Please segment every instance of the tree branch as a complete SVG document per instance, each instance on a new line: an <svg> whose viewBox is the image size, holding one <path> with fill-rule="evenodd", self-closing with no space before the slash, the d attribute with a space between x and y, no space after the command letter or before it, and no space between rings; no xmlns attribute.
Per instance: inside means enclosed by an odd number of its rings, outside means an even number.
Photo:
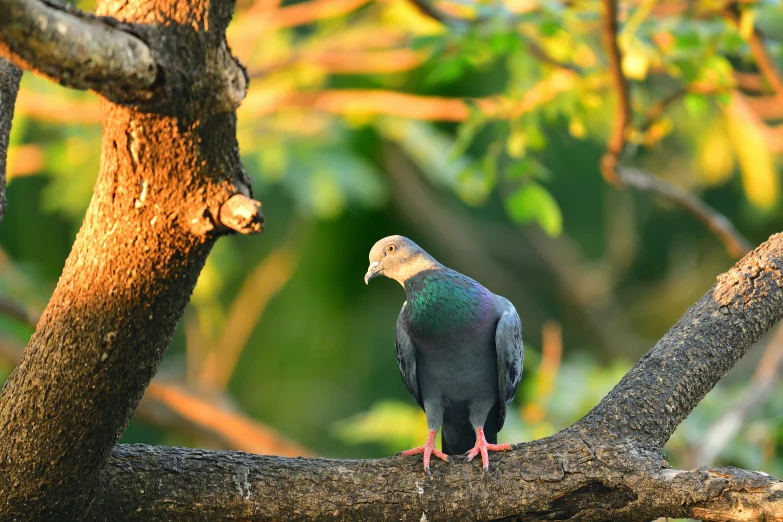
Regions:
<svg viewBox="0 0 783 522"><path fill-rule="evenodd" d="M616 168L616 175L621 185L631 187L641 192L649 193L675 205L687 211L706 226L724 245L729 254L736 259L751 250L752 246L727 218L694 195L670 183L638 169L620 166Z"/></svg>
<svg viewBox="0 0 783 522"><path fill-rule="evenodd" d="M0 57L0 220L1 222L7 205L6 194L6 166L9 143L9 139L15 104L20 78L21 80L21 71L11 63Z"/></svg>
<svg viewBox="0 0 783 522"><path fill-rule="evenodd" d="M16 114L39 120L61 124L72 124L96 125L101 123L101 112L98 100L93 97L86 99L76 99L66 96L54 96L29 89L21 89L18 94L16 108Z"/></svg>
<svg viewBox="0 0 783 522"><path fill-rule="evenodd" d="M270 96L262 92L251 93L242 105L241 112L257 117L274 113L287 108L306 108L336 114L390 115L429 121L463 121L471 115L471 103L489 118L508 119L516 118L553 99L562 93L572 90L576 86L577 76L571 71L559 70L552 73L526 92L520 100L512 100L498 96L468 99L418 95L385 90L342 89L308 93L301 92Z"/></svg>
<svg viewBox="0 0 783 522"><path fill-rule="evenodd" d="M41 315L28 311L25 307L14 301L0 296L0 313L13 318L31 328L35 328L36 324L40 318Z"/></svg>
<svg viewBox="0 0 783 522"><path fill-rule="evenodd" d="M783 483L765 474L733 469L702 469L679 471L662 468L662 460L648 461L642 455L605 446L557 435L543 440L524 444L494 459L492 471L483 474L475 463L434 463L431 478L423 475L419 459L398 457L376 460L287 459L237 453L135 445L118 445L101 477L102 487L82 521L120 520L125 521L172 520L187 521L240 519L251 521L330 521L403 520L407 521L496 520L650 520L660 516L683 517L723 521L743 515L743 520L783 521Z"/></svg>
<svg viewBox="0 0 783 522"><path fill-rule="evenodd" d="M747 255L730 270L718 277L718 282L694 305L682 317L648 353L594 409L573 427L585 433L599 428L605 435L634 442L645 448L658 449L664 445L676 428L701 400L750 347L783 316L783 233L778 233Z"/></svg>
<svg viewBox="0 0 783 522"><path fill-rule="evenodd" d="M459 20L455 19L446 13L443 12L437 8L428 0L410 0L410 2L421 14L446 26L452 25L456 22L462 22Z"/></svg>
<svg viewBox="0 0 783 522"><path fill-rule="evenodd" d="M272 252L258 264L245 280L233 302L227 315L227 320L218 340L205 358L200 374L200 382L219 389L225 389L234 373L243 349L270 300L285 286L296 269L299 262L297 254L289 246L283 246Z"/></svg>
<svg viewBox="0 0 783 522"><path fill-rule="evenodd" d="M273 430L236 411L230 411L196 395L184 388L157 378L151 382L139 407L139 412L148 417L153 416L152 410L162 406L188 422L200 432L218 438L229 448L248 452L287 456L312 456L312 452L301 446L288 440Z"/></svg>
<svg viewBox="0 0 783 522"><path fill-rule="evenodd" d="M779 104L783 99L783 76L776 63L766 48L763 35L754 27L752 32L748 37L748 44L757 66L766 79L769 83L775 93ZM726 17L730 19L735 25L739 26L741 21L741 14L736 2L728 6L725 11Z"/></svg>
<svg viewBox="0 0 783 522"><path fill-rule="evenodd" d="M12 61L21 68L32 70L69 87L94 90L115 101L125 101L136 98L149 99L158 74L158 67L148 46L126 26L113 19L98 17L61 4L39 0L0 0L0 55Z"/></svg>
<svg viewBox="0 0 783 522"><path fill-rule="evenodd" d="M410 0L410 2L421 14L446 26L453 30L462 30L468 23L479 24L484 20L480 19L468 21L451 15L437 8L428 0ZM562 62L552 57L531 38L521 34L519 36L524 42L531 54L540 61L563 69L572 71L581 75L582 71L581 68L573 64Z"/></svg>
<svg viewBox="0 0 783 522"><path fill-rule="evenodd" d="M686 210L703 223L723 242L731 256L740 257L750 249L750 244L734 227L727 218L696 197L661 179L652 176L637 169L624 168L621 164L622 155L626 147L626 133L631 121L631 109L628 83L622 71L622 58L617 42L616 34L618 28L616 14L617 0L604 0L603 25L603 39L609 61L609 67L615 90L617 91L617 106L611 135L607 144L607 149L600 161L601 173L606 181L616 186L629 186L641 191L651 193ZM680 97L678 92L659 102L659 107L653 109L653 116L658 118L665 108ZM652 120L648 117L644 124L649 125Z"/></svg>
<svg viewBox="0 0 783 522"><path fill-rule="evenodd" d="M660 450L676 427L758 338L783 316L783 233L777 234L742 259L709 290L591 412L573 426L549 438L517 446L513 451L494 456L490 473L481 473L478 466L455 459L450 463L435 462L431 479L422 474L419 459L395 457L376 461L358 461L283 459L233 453L144 446L118 446L101 476L102 487L84 520L102 520L110 515L121 520L192 520L241 518L247 520L491 520L507 517L518 519L645 520L663 516L719 520L734 519L783 521L783 483L765 474L732 469L670 470Z"/></svg>
<svg viewBox="0 0 783 522"><path fill-rule="evenodd" d="M136 415L147 423L168 428L182 429L184 427L201 437L218 441L219 447L248 452L284 456L313 456L311 451L287 439L268 427L248 417L240 412L228 410L210 401L196 395L187 389L165 380L157 376L149 385L136 411ZM0 338L0 360L4 360L15 366L22 360L22 348L4 338Z"/></svg>
<svg viewBox="0 0 783 522"><path fill-rule="evenodd" d="M601 171L605 179L614 184L618 184L617 173L617 168L626 143L625 133L631 121L631 112L629 88L622 70L622 57L617 42L618 23L616 14L617 8L617 0L603 0L603 16L602 36L609 63L609 67L617 98L617 102L612 132L607 144L607 150L601 161Z"/></svg>

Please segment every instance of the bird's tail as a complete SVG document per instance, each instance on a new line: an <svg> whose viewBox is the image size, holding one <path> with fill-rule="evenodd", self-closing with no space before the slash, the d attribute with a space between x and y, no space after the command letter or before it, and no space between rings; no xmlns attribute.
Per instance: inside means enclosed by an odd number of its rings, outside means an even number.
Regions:
<svg viewBox="0 0 783 522"><path fill-rule="evenodd" d="M444 416L441 435L442 443L442 451L449 455L456 455L466 453L472 449L476 442L475 431L465 413L458 415L450 416L448 410ZM485 438L489 444L497 444L498 425L499 405L495 403L495 406L491 409L485 422L484 429Z"/></svg>

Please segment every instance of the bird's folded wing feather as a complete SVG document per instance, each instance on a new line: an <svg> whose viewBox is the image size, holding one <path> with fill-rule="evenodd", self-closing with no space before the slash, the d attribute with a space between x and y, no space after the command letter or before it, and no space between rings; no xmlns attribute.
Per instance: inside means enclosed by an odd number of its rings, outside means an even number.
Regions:
<svg viewBox="0 0 783 522"><path fill-rule="evenodd" d="M406 387L419 405L423 409L423 401L418 382L417 372L416 349L410 337L405 330L403 317L407 303L407 300L403 305L396 324L396 354L398 366L402 379Z"/></svg>
<svg viewBox="0 0 783 522"><path fill-rule="evenodd" d="M497 296L501 301L502 313L496 328L495 339L499 377L498 381L500 402L499 431L503 426L507 407L513 399L520 381L523 367L523 357L522 328L521 321L513 305L507 299Z"/></svg>

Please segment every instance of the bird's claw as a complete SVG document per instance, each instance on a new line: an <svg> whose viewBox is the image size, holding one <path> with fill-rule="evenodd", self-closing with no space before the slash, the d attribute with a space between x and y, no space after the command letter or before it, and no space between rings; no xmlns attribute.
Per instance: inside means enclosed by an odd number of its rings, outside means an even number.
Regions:
<svg viewBox="0 0 783 522"><path fill-rule="evenodd" d="M467 455L465 462L470 462L479 454L481 454L483 471L489 471L489 460L488 451L507 451L512 449L511 444L489 444L484 437L483 430L478 429L477 432L476 442L475 447L471 449Z"/></svg>
<svg viewBox="0 0 783 522"><path fill-rule="evenodd" d="M410 456L419 454L423 454L423 460L425 471L428 475L431 475L431 470L429 465L431 456L433 455L445 462L449 462L448 456L435 448L434 440L435 438L435 432L431 431L424 446L411 449L401 452L401 456Z"/></svg>

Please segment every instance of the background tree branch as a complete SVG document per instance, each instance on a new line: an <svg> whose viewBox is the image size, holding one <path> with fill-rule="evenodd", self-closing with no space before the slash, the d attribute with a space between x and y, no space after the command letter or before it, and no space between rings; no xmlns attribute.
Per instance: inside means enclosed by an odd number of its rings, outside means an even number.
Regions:
<svg viewBox="0 0 783 522"><path fill-rule="evenodd" d="M631 124L632 114L629 85L622 68L622 55L617 42L618 25L617 20L617 0L604 0L602 36L609 63L609 69L617 99L615 116L606 151L601 159L600 166L603 177L610 183L619 186L627 186L653 195L674 204L690 213L709 228L725 246L732 257L739 258L750 250L751 244L741 235L727 218L695 196L666 181L641 170L627 168L622 165L622 158L627 146L627 131ZM668 105L680 97L677 93L661 102L659 106L653 107L652 114L659 114ZM649 124L649 116L641 127Z"/></svg>
<svg viewBox="0 0 783 522"><path fill-rule="evenodd" d="M783 103L783 75L775 61L766 48L763 36L759 30L753 27L748 36L747 41L756 64L774 92L778 103ZM725 10L726 17L732 21L735 25L740 26L742 14L738 2L732 2Z"/></svg>
<svg viewBox="0 0 783 522"><path fill-rule="evenodd" d="M158 376L151 381L134 415L153 425L170 427L189 432L215 443L215 447L254 453L284 456L313 456L311 451L287 439L272 429L250 418L238 411L230 409L214 397L208 398L196 394L187 388ZM19 364L22 359L22 349L13 342L0 338L0 359L14 365Z"/></svg>
<svg viewBox="0 0 783 522"><path fill-rule="evenodd" d="M617 41L618 26L617 17L617 0L603 0L602 29L602 38L607 55L609 71L613 82L614 93L617 98L614 120L605 155L601 158L601 171L605 179L612 183L619 184L617 168L626 144L626 132L631 122L631 108L629 87L622 70L622 56Z"/></svg>
<svg viewBox="0 0 783 522"><path fill-rule="evenodd" d="M685 210L706 226L724 245L729 254L735 258L739 258L752 248L750 243L736 229L732 222L719 212L696 196L662 179L636 168L620 166L616 169L617 177L621 184L652 195L677 206Z"/></svg>

